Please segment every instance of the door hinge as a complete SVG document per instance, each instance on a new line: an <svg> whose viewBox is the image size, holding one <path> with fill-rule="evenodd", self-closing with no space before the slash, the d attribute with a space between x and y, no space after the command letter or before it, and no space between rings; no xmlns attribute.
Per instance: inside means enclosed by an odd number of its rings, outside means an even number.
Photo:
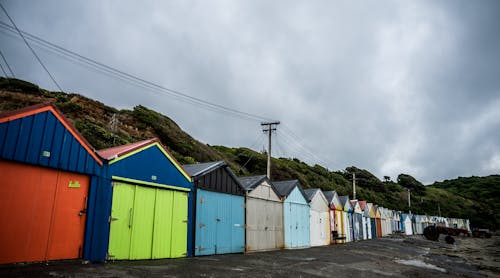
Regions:
<svg viewBox="0 0 500 278"><path fill-rule="evenodd" d="M182 253L183 256L187 256L187 253Z"/></svg>
<svg viewBox="0 0 500 278"><path fill-rule="evenodd" d="M200 222L199 227L202 228L207 225L204 225L206 224L201 223Z"/></svg>
<svg viewBox="0 0 500 278"><path fill-rule="evenodd" d="M200 198L200 203L203 203L207 200L205 198Z"/></svg>
<svg viewBox="0 0 500 278"><path fill-rule="evenodd" d="M188 223L188 220L183 220L182 222L184 223Z"/></svg>

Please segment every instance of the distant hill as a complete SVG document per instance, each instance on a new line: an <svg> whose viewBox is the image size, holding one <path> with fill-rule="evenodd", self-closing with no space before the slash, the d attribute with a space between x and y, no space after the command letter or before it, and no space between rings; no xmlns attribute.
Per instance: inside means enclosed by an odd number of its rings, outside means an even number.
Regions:
<svg viewBox="0 0 500 278"><path fill-rule="evenodd" d="M477 202L473 208L481 213L469 213L474 216L470 219L475 223L480 223L491 228L500 227L500 208L497 206L500 201L500 175L491 175L484 177L459 177L456 179L433 183L430 187L438 189L443 189L465 198L477 200ZM465 206L464 209L468 209Z"/></svg>
<svg viewBox="0 0 500 278"><path fill-rule="evenodd" d="M0 78L0 112L8 111L53 100L56 105L96 149L100 149L129 143L157 136L169 149L180 163L192 163L219 160L226 160L234 171L241 176L266 173L266 154L246 148L230 148L222 146L212 146L199 142L181 129L176 123L166 116L141 105L136 106L132 109L119 110L78 94L47 91L32 83L16 79ZM416 213L437 215L439 202L442 216L470 218L473 225L482 226L494 229L498 226L498 209L494 206L499 190L498 176L482 177L474 177L467 181L467 189L463 188L463 178L425 186L409 175L401 174L395 182L387 178L383 182L367 170L351 166L343 170L331 171L320 165L309 165L296 158L273 158L272 176L274 180L299 179L305 188L320 188L324 190L337 190L340 195L352 194L352 173L356 172L357 198L367 200L388 208L399 210L407 210L407 188L412 189L412 211ZM490 194L481 189L486 183L490 189Z"/></svg>

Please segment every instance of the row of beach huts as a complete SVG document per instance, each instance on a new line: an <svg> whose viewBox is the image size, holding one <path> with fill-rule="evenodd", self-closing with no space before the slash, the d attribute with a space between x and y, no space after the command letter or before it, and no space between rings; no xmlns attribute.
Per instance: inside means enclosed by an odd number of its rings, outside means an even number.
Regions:
<svg viewBox="0 0 500 278"><path fill-rule="evenodd" d="M392 233L421 234L426 226L435 225L469 229L469 220L409 214L384 208L363 200L350 200L349 196L340 196L334 191L323 192L319 189L303 189L298 180L271 181L265 176L237 177L225 161L183 165L179 164L157 138L96 151L52 103L33 106L0 115L0 247L0 263L12 263L72 259L90 261L152 259L276 250L284 248L303 248L384 237Z"/></svg>

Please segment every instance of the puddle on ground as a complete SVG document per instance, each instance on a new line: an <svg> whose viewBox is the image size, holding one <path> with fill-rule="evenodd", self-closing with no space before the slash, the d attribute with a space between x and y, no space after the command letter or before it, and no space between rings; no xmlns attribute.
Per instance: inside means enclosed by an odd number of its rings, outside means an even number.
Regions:
<svg viewBox="0 0 500 278"><path fill-rule="evenodd" d="M409 259L411 260L395 260L395 262L401 264L406 265L413 266L430 269L439 271L445 273L447 272L446 269L427 263L426 263L421 260L413 259Z"/></svg>

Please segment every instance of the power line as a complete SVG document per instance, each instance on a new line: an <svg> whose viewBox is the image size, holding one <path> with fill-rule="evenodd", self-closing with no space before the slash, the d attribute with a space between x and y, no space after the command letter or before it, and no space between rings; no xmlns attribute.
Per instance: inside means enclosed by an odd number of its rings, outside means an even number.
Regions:
<svg viewBox="0 0 500 278"><path fill-rule="evenodd" d="M116 76L124 81L133 82L133 85L143 87L145 86L149 89L154 91L168 94L175 97L180 100L186 101L192 104L201 106L206 109L217 112L223 112L232 114L234 116L255 121L267 121L270 119L254 114L245 112L232 108L191 96L179 91L168 88L136 76L117 69L62 47L36 36L23 31L21 32L29 39L36 42L46 48L54 52L79 63L83 63L102 72ZM11 32L13 27L0 20L0 27Z"/></svg>
<svg viewBox="0 0 500 278"><path fill-rule="evenodd" d="M248 159L240 168L241 171L251 160L257 152L253 150L251 155ZM251 149L251 151L253 147L258 143L262 142L264 137L263 137L261 133L259 137L258 135L256 142L255 140L254 142L249 149Z"/></svg>
<svg viewBox="0 0 500 278"><path fill-rule="evenodd" d="M29 40L46 49L53 52L61 57L77 63L81 65L86 66L93 70L135 86L157 93L167 94L177 99L205 109L210 111L228 114L243 119L255 121L268 121L271 119L254 114L245 112L218 104L206 101L186 94L182 92L165 87L136 76L117 69L77 53L21 30L16 26L10 17L9 18L15 27L4 22L0 21L0 28L15 34L18 34L28 46L35 56L39 59L35 52L27 42ZM330 163L318 156L308 148L304 144L302 139L284 124L284 132L279 132L290 139L288 145L296 147L294 153L298 153L297 149L299 148L303 151L300 152L301 156L305 156L314 161L319 161L326 164ZM51 77L52 77L40 59L39 61ZM4 12L8 15L2 5ZM63 90L58 86L61 91Z"/></svg>
<svg viewBox="0 0 500 278"><path fill-rule="evenodd" d="M9 64L6 59L1 50L0 49L0 54L10 73L13 78L15 78L15 76ZM4 70L3 70L3 66L2 69L3 72L4 71L5 76L8 77Z"/></svg>
<svg viewBox="0 0 500 278"><path fill-rule="evenodd" d="M47 73L57 87L61 92L64 92L60 86L50 72L36 53L25 38L24 36L15 23L6 10L0 2L0 6L1 8L7 16L12 24L20 35L27 46L38 61L43 68Z"/></svg>
<svg viewBox="0 0 500 278"><path fill-rule="evenodd" d="M8 78L8 76L6 72L1 63L0 64L0 68L4 74L5 77Z"/></svg>
<svg viewBox="0 0 500 278"><path fill-rule="evenodd" d="M327 165L330 164L336 164L322 158L317 155L307 147L306 146L303 142L303 140L295 133L285 124L283 126L285 132L290 134L302 149L312 155L315 159L316 160L323 163Z"/></svg>

